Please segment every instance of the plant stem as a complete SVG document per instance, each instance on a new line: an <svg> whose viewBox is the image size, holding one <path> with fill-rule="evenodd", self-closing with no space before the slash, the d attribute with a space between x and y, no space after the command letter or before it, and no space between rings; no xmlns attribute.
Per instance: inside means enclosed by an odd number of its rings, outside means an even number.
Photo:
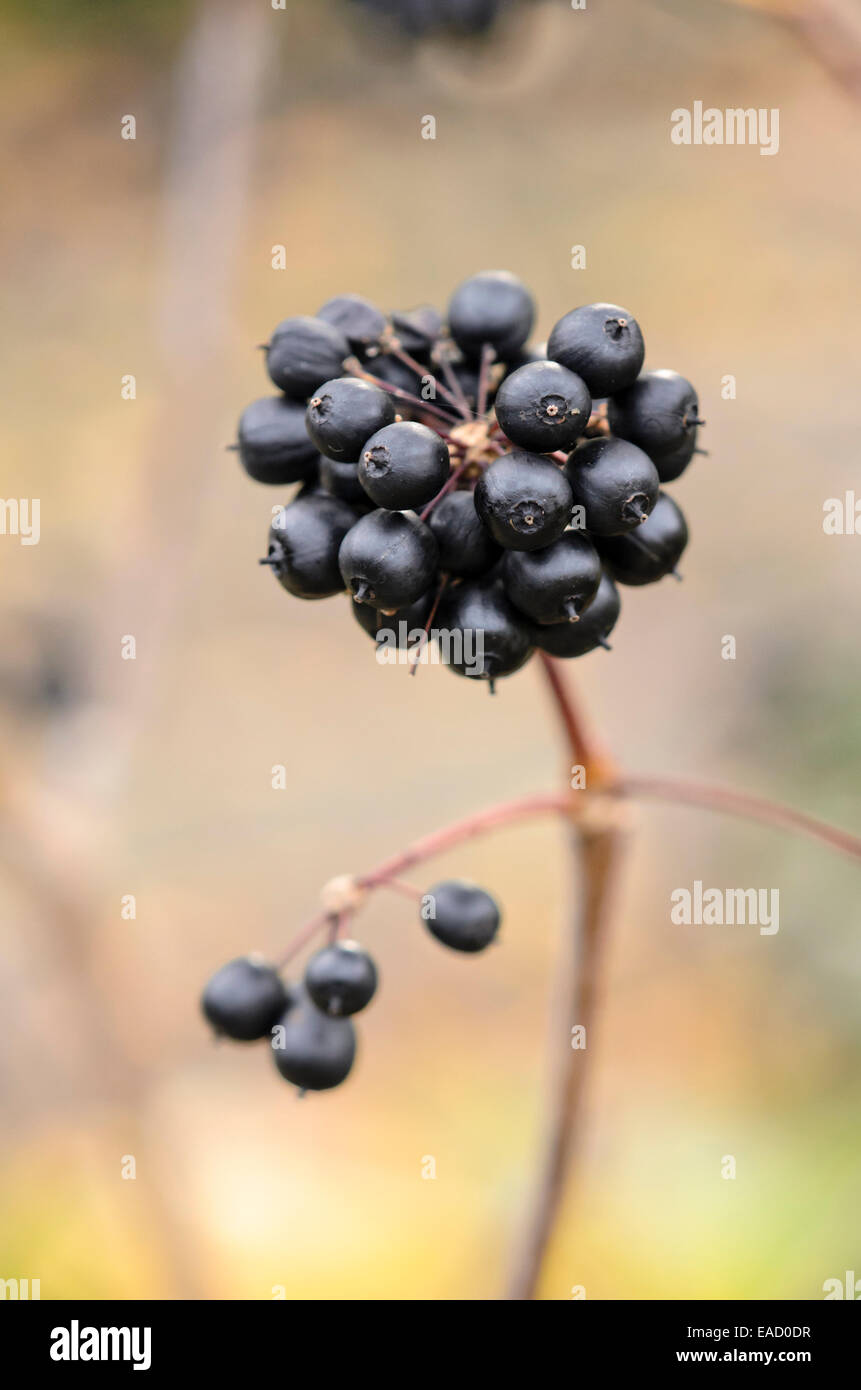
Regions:
<svg viewBox="0 0 861 1390"><path fill-rule="evenodd" d="M425 507L420 514L420 520L424 521L439 502L445 496L455 488L458 481L471 464L468 460L463 460L452 472L441 489L436 495Z"/></svg>
<svg viewBox="0 0 861 1390"><path fill-rule="evenodd" d="M802 833L854 858L861 859L861 838L853 833L818 820L802 812L757 796L703 783L659 776L624 776L604 788L609 795L658 800L681 805L691 805L755 821L778 828Z"/></svg>
<svg viewBox="0 0 861 1390"><path fill-rule="evenodd" d="M476 413L479 418L483 417L487 412L490 381L490 368L496 357L496 352L490 344L484 344L481 351L477 390L477 406Z"/></svg>
<svg viewBox="0 0 861 1390"><path fill-rule="evenodd" d="M440 368L453 395L458 399L460 411L464 418L469 420L473 419L473 411L452 366L447 357L443 348L434 360Z"/></svg>
<svg viewBox="0 0 861 1390"><path fill-rule="evenodd" d="M449 427L460 423L459 417L429 401L425 401L404 389L396 387L362 367L357 358L347 358L344 363L345 370L348 374L367 381L385 391L394 398L407 404L414 409L436 417Z"/></svg>
<svg viewBox="0 0 861 1390"><path fill-rule="evenodd" d="M454 392L444 385L430 369L419 362L400 346L391 345L389 349L390 355L394 357L417 374L421 378L429 378L434 382L436 391L459 415L463 415L465 419L471 419L471 412L465 411L463 405Z"/></svg>
<svg viewBox="0 0 861 1390"><path fill-rule="evenodd" d="M380 886L399 893L414 900L420 900L422 897L422 890L401 880L393 878L389 878L383 883Z"/></svg>
<svg viewBox="0 0 861 1390"><path fill-rule="evenodd" d="M550 1053L551 1090L545 1134L529 1206L524 1236L514 1261L507 1294L508 1300L532 1300L535 1296L545 1258L571 1176L572 1162L577 1155L583 1131L584 1100L595 1044L595 1025L599 1002L600 970L612 903L611 891L616 881L623 835L618 829L603 829L593 833L571 828L572 856L575 867L574 890L581 903L572 916L572 929L566 938L551 1019ZM584 1045L575 1047L572 1029L582 1027Z"/></svg>
<svg viewBox="0 0 861 1390"><path fill-rule="evenodd" d="M616 773L610 758L600 746L588 726L581 711L575 703L561 673L561 666L554 658L539 650L537 654L543 667L550 691L565 732L566 744L573 763L579 763L586 771L586 785L588 790L595 790L600 786L616 781Z"/></svg>
<svg viewBox="0 0 861 1390"><path fill-rule="evenodd" d="M565 813L567 809L567 797L549 793L521 798L495 806L435 832L415 842L403 852L390 858L356 880L362 888L371 889L382 885L411 867L488 831L540 814L551 813Z"/></svg>
<svg viewBox="0 0 861 1390"><path fill-rule="evenodd" d="M579 1148L583 1124L583 1099L591 1066L603 951L610 919L611 899L624 837L619 825L611 819L584 818L584 799L589 791L572 791L568 798L574 883L580 907L572 913L571 929L565 938L550 1023L550 1062L551 1090L542 1148L528 1209L525 1231L512 1267L507 1296L511 1300L530 1300L535 1297L545 1257L563 1202L573 1160ZM613 778L612 764L594 742L554 660L541 653L543 666L564 730L570 760L583 766L588 790ZM581 1026L585 1045L575 1047L572 1029Z"/></svg>
<svg viewBox="0 0 861 1390"><path fill-rule="evenodd" d="M292 939L281 955L274 961L276 969L281 970L325 927L332 925L333 913L326 911L318 914L304 925Z"/></svg>

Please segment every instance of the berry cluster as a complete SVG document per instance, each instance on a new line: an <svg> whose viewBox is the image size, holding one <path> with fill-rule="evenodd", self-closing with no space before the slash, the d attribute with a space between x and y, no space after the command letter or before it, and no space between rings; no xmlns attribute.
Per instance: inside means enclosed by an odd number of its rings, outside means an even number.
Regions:
<svg viewBox="0 0 861 1390"><path fill-rule="evenodd" d="M528 346L536 309L528 289L508 272L482 272L460 285L450 299L445 322L431 307L385 315L358 295L342 295L325 303L315 317L292 317L279 324L266 348L267 373L281 394L249 404L239 421L238 450L247 474L265 484L301 483L298 495L272 521L266 558L281 585L297 598L318 599L347 591L355 616L366 632L420 648L429 630L478 639L479 660L465 660L463 640L446 660L456 673L493 681L522 667L536 647L557 657L576 657L606 644L621 610L617 584L645 585L673 572L689 538L684 516L661 486L677 480L697 450L698 399L690 383L672 370L643 371L644 345L639 325L627 310L605 302L576 308L557 321L545 346Z"/></svg>
<svg viewBox="0 0 861 1390"><path fill-rule="evenodd" d="M224 965L209 981L202 996L203 1013L218 1035L245 1043L269 1037L277 1070L300 1091L331 1089L345 1080L354 1062L357 1041L351 1017L367 1006L377 990L378 974L373 959L355 941L339 939L338 932L343 920L339 912L331 913L332 940L309 959L301 984L284 982L279 969L254 956L240 957ZM502 917L494 900L483 889L451 879L435 885L421 899L421 919L435 938L454 950L472 954L483 950L495 937ZM354 896L359 885L347 880L347 893ZM341 894L345 886L337 881Z"/></svg>

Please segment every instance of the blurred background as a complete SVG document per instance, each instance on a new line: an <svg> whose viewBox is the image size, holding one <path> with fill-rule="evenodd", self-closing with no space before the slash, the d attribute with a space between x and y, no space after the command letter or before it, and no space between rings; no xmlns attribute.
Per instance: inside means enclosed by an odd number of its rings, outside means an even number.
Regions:
<svg viewBox="0 0 861 1390"><path fill-rule="evenodd" d="M628 770L704 777L770 796L858 830L860 537L823 534L823 503L857 485L858 110L849 42L834 42L834 6L804 6L804 17L712 0L598 0L516 4L482 41L406 43L347 0L78 3L2 4L4 497L41 499L40 544L2 536L0 872L3 1139L0 1151L0 1277L40 1278L42 1297L455 1299L498 1297L535 1161L546 1087L547 1013L568 886L561 832L544 821L473 843L411 875L421 886L454 874L485 884L505 905L503 944L485 957L454 957L428 938L406 899L377 895L354 928L380 964L382 989L361 1024L358 1066L342 1090L297 1102L261 1048L214 1045L197 1011L201 984L225 960L254 948L274 955L315 908L320 885L334 873L360 871L437 826L500 799L561 784L565 757L535 662L489 695L441 668L381 668L343 600L300 604L255 564L282 491L252 484L226 449L243 405L269 390L257 348L277 321L352 289L391 309L445 301L456 283L481 268L510 268L539 301L538 338L571 306L603 298L629 306L645 329L648 367L674 366L699 387L708 450L673 489L692 528L683 581L625 593L613 647L568 666L593 722ZM639 809L612 936L581 1183L566 1203L541 1284L542 1297L637 1298L812 1298L858 1263L857 1177L861 1140L859 870L823 847L717 817L653 805ZM698 878L710 886L779 888L781 931L671 926L668 895ZM670 112L694 103L780 109L780 152L671 144ZM736 1156L737 1180L720 1178L723 1155ZM720 658L724 635L736 636L737 660ZM737 399L721 399L724 375L737 377ZM273 765L286 767L287 789L271 788Z"/></svg>

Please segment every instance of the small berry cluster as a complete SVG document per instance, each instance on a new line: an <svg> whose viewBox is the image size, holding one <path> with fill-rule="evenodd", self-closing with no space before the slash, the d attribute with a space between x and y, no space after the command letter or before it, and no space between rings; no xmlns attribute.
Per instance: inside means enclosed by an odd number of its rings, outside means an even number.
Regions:
<svg viewBox="0 0 861 1390"><path fill-rule="evenodd" d="M339 939L338 932L348 914L359 902L363 889L354 880L334 881L344 911L331 912L331 941L309 959L301 984L284 982L279 969L255 956L240 957L224 965L209 981L202 996L203 1013L218 1035L245 1043L269 1037L277 1070L300 1091L331 1089L344 1081L351 1070L356 1052L356 1036L351 1017L366 1007L377 992L378 973L372 957L354 941ZM451 879L435 885L421 899L421 919L436 939L454 950L473 954L482 950L495 938L502 917L496 903L483 889ZM291 949L281 966L294 957Z"/></svg>
<svg viewBox="0 0 861 1390"><path fill-rule="evenodd" d="M556 657L576 657L604 645L621 611L617 583L643 586L674 572L689 537L682 512L661 487L679 478L697 450L698 400L692 384L672 370L643 371L644 345L639 325L626 309L604 302L576 308L558 320L545 346L527 346L536 314L532 295L508 272L481 272L460 285L449 302L446 320L428 307L386 316L358 295L344 295L328 301L314 317L293 317L279 324L266 348L267 373L282 394L253 402L240 417L237 448L248 475L262 483L301 483L297 497L274 516L265 563L289 593L308 600L348 592L357 621L371 634L426 635L435 617L442 631L479 638L480 662L450 656L447 663L459 674L493 681L522 667L536 647Z"/></svg>

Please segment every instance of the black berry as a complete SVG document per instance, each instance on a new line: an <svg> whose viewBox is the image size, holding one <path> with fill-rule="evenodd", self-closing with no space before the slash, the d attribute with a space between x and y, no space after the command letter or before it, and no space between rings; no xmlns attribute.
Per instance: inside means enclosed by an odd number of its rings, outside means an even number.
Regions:
<svg viewBox="0 0 861 1390"><path fill-rule="evenodd" d="M589 440L579 445L571 455L565 467L565 473L570 483L574 506L583 508L585 529L597 536L617 535L632 530L642 524L655 504L659 489L659 479L654 464L644 452L626 441L604 437Z"/></svg>
<svg viewBox="0 0 861 1390"><path fill-rule="evenodd" d="M366 439L358 457L358 477L368 496L380 507L393 510L405 510L423 506L439 493L450 474L450 456L446 444L436 432L419 423L404 421L387 425Z"/></svg>
<svg viewBox="0 0 861 1390"><path fill-rule="evenodd" d="M361 518L346 535L342 543L338 559L343 582L355 599L384 610L395 610L411 604L429 588L434 577L437 560L437 547L430 529L412 514L377 510Z"/></svg>
<svg viewBox="0 0 861 1390"><path fill-rule="evenodd" d="M317 451L305 428L304 410L301 404L281 396L271 396L252 402L241 414L238 429L238 450L244 470L256 481L268 484L285 484L307 480L315 474L318 456Z"/></svg>
<svg viewBox="0 0 861 1390"><path fill-rule="evenodd" d="M560 468L540 455L517 449L503 455L489 465L477 483L475 490L475 506L482 521L498 544L508 549L533 550L549 545L563 533L570 518L573 500L571 486Z"/></svg>
<svg viewBox="0 0 861 1390"><path fill-rule="evenodd" d="M516 607L535 622L576 624L597 593L602 571L599 555L590 539L577 531L567 531L550 546L535 552L507 551L502 566L502 574L505 591Z"/></svg>
<svg viewBox="0 0 861 1390"><path fill-rule="evenodd" d="M697 428L700 424L698 395L690 382L673 370L660 370L645 373L626 389L608 401L608 423L613 434L630 441L647 453L655 463L662 481L671 481L678 476L691 458L695 445Z"/></svg>
<svg viewBox="0 0 861 1390"><path fill-rule="evenodd" d="M519 352L531 332L535 314L535 306L531 294L515 276L505 271L487 271L473 276L455 290L448 307L448 319L451 335L467 357L478 357L484 344L491 346L502 360Z"/></svg>
<svg viewBox="0 0 861 1390"><path fill-rule="evenodd" d="M684 472L697 450L696 430L692 435L671 452L661 454L653 459L661 482L668 483L675 481Z"/></svg>
<svg viewBox="0 0 861 1390"><path fill-rule="evenodd" d="M319 464L319 479L323 489L332 496L343 500L361 509L369 509L371 504L359 480L356 462L340 462L321 456Z"/></svg>
<svg viewBox="0 0 861 1390"><path fill-rule="evenodd" d="M439 567L441 571L455 577L474 578L486 573L500 557L500 550L479 518L472 491L455 491L449 493L436 503L427 520L439 548Z"/></svg>
<svg viewBox="0 0 861 1390"><path fill-rule="evenodd" d="M449 667L458 674L473 679L484 679L491 683L519 669L530 656L532 648L531 638L526 621L506 596L500 579L466 581L447 591L439 605L437 627L445 633L449 648L443 650L443 657Z"/></svg>
<svg viewBox="0 0 861 1390"><path fill-rule="evenodd" d="M203 993L201 1004L205 1016L216 1032L238 1041L253 1041L265 1037L289 1003L283 983L275 969L252 957L241 957L226 964L210 979Z"/></svg>
<svg viewBox="0 0 861 1390"><path fill-rule="evenodd" d="M393 312L391 316L392 325L396 336L403 350L420 361L427 356L439 337L442 329L442 317L433 306L423 305L411 310Z"/></svg>
<svg viewBox="0 0 861 1390"><path fill-rule="evenodd" d="M498 422L506 435L515 445L539 453L549 453L559 450L569 451L585 430L591 414L591 397L582 379L556 362L540 361L522 366L504 379L495 397L495 410Z"/></svg>
<svg viewBox="0 0 861 1390"><path fill-rule="evenodd" d="M331 324L316 318L297 316L284 321L276 327L267 350L267 369L272 380L287 396L306 400L322 383L341 374L343 361L350 355L350 346L346 336Z"/></svg>
<svg viewBox="0 0 861 1390"><path fill-rule="evenodd" d="M645 349L639 326L627 310L612 304L598 303L573 309L555 325L548 340L548 356L568 368L582 378L593 398L602 398L622 390L635 381L642 367Z"/></svg>
<svg viewBox="0 0 861 1390"><path fill-rule="evenodd" d="M320 950L309 960L304 979L305 989L315 1005L325 1013L335 1016L353 1015L366 1007L376 991L378 979L376 967L371 957L353 941L335 943Z"/></svg>
<svg viewBox="0 0 861 1390"><path fill-rule="evenodd" d="M599 646L609 649L608 638L619 616L621 604L617 588L608 574L603 572L597 593L576 623L558 623L535 626L532 636L536 646L550 654L562 658L569 658L583 655Z"/></svg>
<svg viewBox="0 0 861 1390"><path fill-rule="evenodd" d="M616 582L638 586L655 582L674 571L688 541L688 530L683 514L671 497L661 491L649 519L634 532L628 535L609 537L599 543L602 557Z"/></svg>
<svg viewBox="0 0 861 1390"><path fill-rule="evenodd" d="M272 1031L271 1046L275 1063L282 1076L301 1090L327 1090L339 1085L350 1072L355 1057L356 1045L355 1030L350 1019L329 1016L321 1011L303 992L299 998L277 1022Z"/></svg>
<svg viewBox="0 0 861 1390"><path fill-rule="evenodd" d="M347 376L328 381L316 389L307 406L306 417L307 432L321 454L338 461L356 461L365 442L371 435L394 421L395 411L391 396L378 387L362 379Z"/></svg>
<svg viewBox="0 0 861 1390"><path fill-rule="evenodd" d="M422 918L431 934L446 946L462 952L475 953L485 949L495 938L501 919L501 913L494 899L484 890L464 881L449 880L438 883L431 888L423 901Z"/></svg>
<svg viewBox="0 0 861 1390"><path fill-rule="evenodd" d="M306 599L326 598L344 589L338 561L341 544L357 520L357 514L347 503L318 491L297 497L276 515L270 527L268 553L265 561L273 570L280 584L294 596Z"/></svg>
<svg viewBox="0 0 861 1390"><path fill-rule="evenodd" d="M336 328L345 336L353 350L362 357L377 344L387 325L385 316L368 300L356 294L343 294L330 299L318 310L317 317Z"/></svg>

